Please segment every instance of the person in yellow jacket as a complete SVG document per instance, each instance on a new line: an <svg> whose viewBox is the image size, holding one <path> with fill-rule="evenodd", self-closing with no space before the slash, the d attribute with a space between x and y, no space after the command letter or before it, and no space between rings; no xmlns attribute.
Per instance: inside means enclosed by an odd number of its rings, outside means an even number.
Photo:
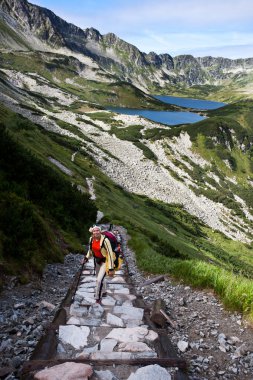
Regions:
<svg viewBox="0 0 253 380"><path fill-rule="evenodd" d="M111 244L108 238L102 235L100 226L95 226L90 229L92 235L89 241L89 249L87 253L82 262L84 263L88 261L89 258L93 256L96 270L96 288L95 293L96 303L101 303L102 296L106 295L106 282L105 277L107 273L111 278L114 274L114 265L115 255L112 249Z"/></svg>

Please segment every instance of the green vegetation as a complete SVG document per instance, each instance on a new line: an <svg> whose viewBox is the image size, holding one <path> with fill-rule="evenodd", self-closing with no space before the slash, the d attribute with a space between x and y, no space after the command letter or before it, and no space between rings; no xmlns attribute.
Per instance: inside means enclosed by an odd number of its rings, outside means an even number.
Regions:
<svg viewBox="0 0 253 380"><path fill-rule="evenodd" d="M150 273L166 273L195 286L213 288L221 298L226 305L232 309L242 311L253 319L252 285L253 271L253 257L252 246L230 240L220 233L202 225L199 220L189 214L178 205L170 205L128 193L119 187L110 183L106 177L101 177L96 183L96 192L98 196L98 206L106 215L104 220L123 225L131 237L129 244L134 249L139 267L143 270ZM237 281L238 286L231 290L232 281ZM250 285L247 291L246 284Z"/></svg>
<svg viewBox="0 0 253 380"><path fill-rule="evenodd" d="M63 259L66 248L81 250L81 242L87 239L88 226L95 221L96 209L94 205L89 199L89 195L80 193L63 175L47 165L33 153L18 142L15 135L30 134L38 132L37 127L27 120L21 117L17 117L1 107L0 117L2 121L0 125L0 192L1 196L0 217L0 260L3 273L18 273L22 281L29 280L34 273L41 273L45 263Z"/></svg>
<svg viewBox="0 0 253 380"><path fill-rule="evenodd" d="M201 168L190 161L193 171L184 166L183 170L187 172L198 185L198 189L191 188L198 195L202 194L216 202L220 202L234 211L236 215L242 216L242 210L235 201L234 196L235 185L234 185L224 178L236 178L238 184L236 186L236 192L246 203L249 207L253 207L252 189L248 181L253 175L253 129L252 125L253 111L253 100L244 100L216 110L208 111L208 118L197 123L186 125L175 126L170 129L165 129L159 128L146 130L144 135L145 139L154 140L165 138L169 139L179 135L183 132L189 133L193 146L193 150L202 156L203 158L212 163L212 167L208 168ZM213 172L219 179L219 184L211 179L207 172ZM206 189L206 183L210 184L217 189ZM176 164L181 167L182 163Z"/></svg>

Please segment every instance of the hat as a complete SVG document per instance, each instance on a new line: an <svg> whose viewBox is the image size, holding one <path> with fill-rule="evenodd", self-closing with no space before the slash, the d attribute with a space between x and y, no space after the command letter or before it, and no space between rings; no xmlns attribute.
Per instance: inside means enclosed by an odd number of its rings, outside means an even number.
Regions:
<svg viewBox="0 0 253 380"><path fill-rule="evenodd" d="M95 229L100 231L101 233L101 227L99 226L94 225L94 226L89 228L89 232L92 233L94 230Z"/></svg>

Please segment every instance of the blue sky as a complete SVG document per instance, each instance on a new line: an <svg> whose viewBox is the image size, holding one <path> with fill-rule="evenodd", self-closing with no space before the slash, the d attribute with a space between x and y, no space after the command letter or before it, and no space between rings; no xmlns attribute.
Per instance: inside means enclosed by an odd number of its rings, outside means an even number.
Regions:
<svg viewBox="0 0 253 380"><path fill-rule="evenodd" d="M216 57L220 56L230 58L242 58L253 57L253 0L213 0L209 1L199 0L79 0L30 0L31 3L46 7L64 19L84 29L92 26L102 34L112 32L122 39L136 46L140 51L145 52L167 53L173 56L184 54L191 54L197 57L209 55Z"/></svg>

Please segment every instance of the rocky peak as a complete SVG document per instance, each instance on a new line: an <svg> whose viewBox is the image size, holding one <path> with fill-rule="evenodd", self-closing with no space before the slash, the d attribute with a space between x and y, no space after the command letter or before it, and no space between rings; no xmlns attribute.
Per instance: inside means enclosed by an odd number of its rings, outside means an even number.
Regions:
<svg viewBox="0 0 253 380"><path fill-rule="evenodd" d="M113 33L108 33L104 35L103 36L103 40L107 42L107 43L112 45L116 43L119 43L121 40L122 42L124 41L119 38Z"/></svg>
<svg viewBox="0 0 253 380"><path fill-rule="evenodd" d="M90 41L94 41L99 42L102 38L102 36L99 31L92 27L90 28L85 29L85 35L86 39Z"/></svg>
<svg viewBox="0 0 253 380"><path fill-rule="evenodd" d="M151 52L145 55L146 61L153 65L157 67L160 67L162 64L162 60L160 56L161 55L159 55L154 52Z"/></svg>
<svg viewBox="0 0 253 380"><path fill-rule="evenodd" d="M176 69L181 69L186 67L187 66L191 65L191 66L195 65L200 66L200 65L196 59L191 55L180 55L174 58L174 64Z"/></svg>
<svg viewBox="0 0 253 380"><path fill-rule="evenodd" d="M147 62L148 63L156 67L157 68L161 68L163 65L166 69L170 70L174 68L174 64L173 59L169 54L159 54L159 55L154 52L151 52L147 54L144 54L144 56Z"/></svg>
<svg viewBox="0 0 253 380"><path fill-rule="evenodd" d="M45 43L55 48L64 47L80 52L85 53L83 41L85 34L81 28L69 23L57 16L51 11L45 8L34 5L29 3L25 0L1 0L0 6L4 12L9 14L23 29L24 32L31 34L38 38Z"/></svg>
<svg viewBox="0 0 253 380"><path fill-rule="evenodd" d="M160 56L163 64L163 66L164 64L167 69L174 69L174 62L172 56L171 56L168 54L161 54Z"/></svg>

